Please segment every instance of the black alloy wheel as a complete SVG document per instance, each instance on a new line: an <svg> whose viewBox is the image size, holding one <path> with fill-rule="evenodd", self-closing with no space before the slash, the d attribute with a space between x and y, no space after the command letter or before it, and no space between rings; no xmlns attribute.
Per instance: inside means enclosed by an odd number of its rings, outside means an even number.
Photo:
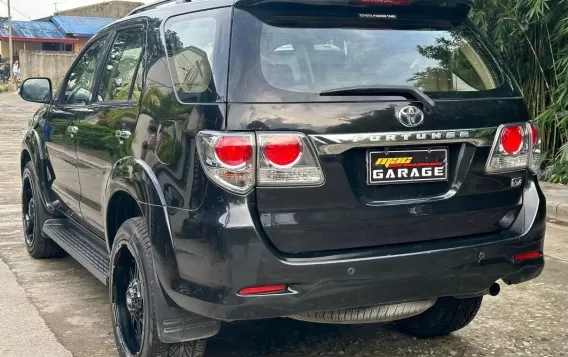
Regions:
<svg viewBox="0 0 568 357"><path fill-rule="evenodd" d="M22 196L22 212L23 226L25 238L25 242L28 247L33 247L35 239L36 211L35 203L32 186L31 187L30 177L24 177L23 183Z"/></svg>
<svg viewBox="0 0 568 357"><path fill-rule="evenodd" d="M117 262L119 262L114 271L115 276L113 289L114 291L112 305L115 326L119 335L127 348L129 353L134 356L141 351L144 338L144 290L143 281L140 274L139 265L128 244L124 244L122 248L118 253Z"/></svg>

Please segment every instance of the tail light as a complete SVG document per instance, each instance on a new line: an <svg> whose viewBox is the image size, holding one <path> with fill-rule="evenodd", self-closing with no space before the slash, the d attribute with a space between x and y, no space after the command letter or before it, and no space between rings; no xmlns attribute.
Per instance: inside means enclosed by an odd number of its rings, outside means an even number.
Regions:
<svg viewBox="0 0 568 357"><path fill-rule="evenodd" d="M504 125L499 128L496 135L486 167L486 172L493 173L507 172L520 170L528 168L537 173L540 163L540 141L536 127L532 123L519 125Z"/></svg>
<svg viewBox="0 0 568 357"><path fill-rule="evenodd" d="M259 186L279 186L318 185L324 182L323 172L316 155L308 138L303 133L256 133L245 133L202 131L196 137L198 153L205 172L209 178L223 188L235 193L246 194L253 188L256 182Z"/></svg>
<svg viewBox="0 0 568 357"><path fill-rule="evenodd" d="M249 192L254 185L254 165L255 139L253 133L229 133L202 131L197 135L197 148L202 165L207 176L222 187L230 191L243 194Z"/></svg>
<svg viewBox="0 0 568 357"><path fill-rule="evenodd" d="M258 166L258 184L268 186L311 185L318 185L324 182L324 177L317 158L307 137L301 133L258 133L258 147L259 151Z"/></svg>
<svg viewBox="0 0 568 357"><path fill-rule="evenodd" d="M530 161L529 165L529 169L535 173L539 173L541 162L541 139L538 133L538 129L535 125L531 123L530 126L531 130L530 135L531 133L531 138L532 148Z"/></svg>

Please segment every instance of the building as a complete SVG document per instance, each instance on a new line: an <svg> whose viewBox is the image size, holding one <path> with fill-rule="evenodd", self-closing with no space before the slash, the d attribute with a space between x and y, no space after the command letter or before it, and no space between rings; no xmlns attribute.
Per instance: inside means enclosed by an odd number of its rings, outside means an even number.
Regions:
<svg viewBox="0 0 568 357"><path fill-rule="evenodd" d="M61 32L68 38L78 39L77 40L73 47L74 52L80 52L89 39L102 28L117 20L114 18L86 17L80 16L71 16L58 15L51 17L51 21L57 28Z"/></svg>
<svg viewBox="0 0 568 357"><path fill-rule="evenodd" d="M74 44L78 43L80 39L68 37L57 28L54 23L50 22L28 21L12 21L12 31L13 51L15 58L18 58L18 54L21 50L44 51L74 51ZM8 59L9 55L9 38L7 22L0 22L0 59Z"/></svg>
<svg viewBox="0 0 568 357"><path fill-rule="evenodd" d="M13 50L14 58L18 59L20 50L43 51L65 51L78 53L95 33L107 25L125 16L134 9L144 4L142 2L118 1L107 1L100 3L57 12L54 16L43 18L33 21L12 21ZM0 25L0 60L6 60L9 56L8 33L7 21L2 21Z"/></svg>
<svg viewBox="0 0 568 357"><path fill-rule="evenodd" d="M116 0L114 1L105 1L97 4L89 5L67 10L55 12L55 15L72 16L92 17L109 18L114 18L116 19L125 17L130 11L144 4L140 2L122 1Z"/></svg>

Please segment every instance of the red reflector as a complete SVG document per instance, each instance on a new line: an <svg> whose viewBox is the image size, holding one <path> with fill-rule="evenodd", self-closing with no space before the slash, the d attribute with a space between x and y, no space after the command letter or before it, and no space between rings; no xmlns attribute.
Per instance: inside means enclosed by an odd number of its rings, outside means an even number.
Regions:
<svg viewBox="0 0 568 357"><path fill-rule="evenodd" d="M514 258L515 262L519 262L529 260L540 258L542 255L543 254L539 251L533 251L535 252L530 252L517 255L514 256Z"/></svg>
<svg viewBox="0 0 568 357"><path fill-rule="evenodd" d="M534 148L537 144L538 142L538 132L537 128L534 124L530 124L532 133L532 143Z"/></svg>
<svg viewBox="0 0 568 357"><path fill-rule="evenodd" d="M359 0L356 2L360 4L379 5L407 5L411 4L414 0Z"/></svg>
<svg viewBox="0 0 568 357"><path fill-rule="evenodd" d="M288 166L294 164L300 157L302 149L298 137L285 135L270 136L264 144L264 152L266 157L269 161L277 166Z"/></svg>
<svg viewBox="0 0 568 357"><path fill-rule="evenodd" d="M514 154L518 152L521 148L522 143L523 139L521 127L517 126L511 127L506 127L503 131L501 135L501 145L504 151L509 154Z"/></svg>
<svg viewBox="0 0 568 357"><path fill-rule="evenodd" d="M230 167L237 167L246 163L252 156L252 146L249 140L243 136L222 136L215 144L215 152L218 159L224 164Z"/></svg>
<svg viewBox="0 0 568 357"><path fill-rule="evenodd" d="M286 285L268 285L266 286L255 286L242 289L239 293L241 295L246 295L267 294L272 294L285 292L287 289Z"/></svg>

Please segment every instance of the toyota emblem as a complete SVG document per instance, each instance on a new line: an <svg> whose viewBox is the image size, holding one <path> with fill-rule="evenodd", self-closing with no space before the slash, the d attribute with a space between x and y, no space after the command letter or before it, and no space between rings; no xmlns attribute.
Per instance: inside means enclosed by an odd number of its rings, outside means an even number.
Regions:
<svg viewBox="0 0 568 357"><path fill-rule="evenodd" d="M401 124L407 127L414 127L418 126L423 123L424 119L424 112L417 107L413 106L406 106L401 109L397 114L398 119Z"/></svg>

